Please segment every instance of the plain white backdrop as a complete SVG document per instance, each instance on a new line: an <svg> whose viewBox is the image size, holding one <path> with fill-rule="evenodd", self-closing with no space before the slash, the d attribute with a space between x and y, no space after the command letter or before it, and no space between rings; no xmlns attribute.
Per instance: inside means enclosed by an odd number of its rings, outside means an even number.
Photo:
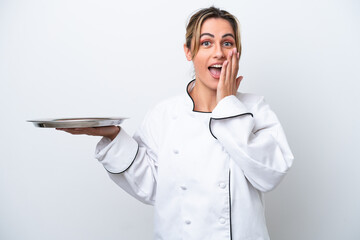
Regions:
<svg viewBox="0 0 360 240"><path fill-rule="evenodd" d="M243 48L239 73L245 77L238 91L258 93L265 96L282 123L295 157L294 166L279 187L266 195L266 215L271 238L277 240L360 240L360 186L359 162L360 73L360 3L356 0L253 1L249 0L231 1L174 1L56 0L0 0L0 104L1 108L0 141L1 150L0 167L0 240L76 240L80 239L95 240L148 240L152 239L152 208L136 201L111 182L102 166L94 158L94 149L99 137L73 136L50 129L36 128L25 120L40 118L130 116L123 126L130 134L134 132L148 109L161 100L185 92L185 86L192 77L192 67L183 54L185 27L188 18L195 10L212 5L228 10L240 19Z"/></svg>

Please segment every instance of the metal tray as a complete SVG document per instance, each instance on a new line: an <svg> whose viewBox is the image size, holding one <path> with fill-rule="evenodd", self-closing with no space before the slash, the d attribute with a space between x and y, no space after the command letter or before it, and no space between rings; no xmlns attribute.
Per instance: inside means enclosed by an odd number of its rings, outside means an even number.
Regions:
<svg viewBox="0 0 360 240"><path fill-rule="evenodd" d="M118 118L114 117L116 118L74 118L52 119L45 119L31 120L27 120L27 122L32 122L36 127L45 128L77 128L98 127L116 125L118 125L122 123L127 118L123 118L123 117Z"/></svg>

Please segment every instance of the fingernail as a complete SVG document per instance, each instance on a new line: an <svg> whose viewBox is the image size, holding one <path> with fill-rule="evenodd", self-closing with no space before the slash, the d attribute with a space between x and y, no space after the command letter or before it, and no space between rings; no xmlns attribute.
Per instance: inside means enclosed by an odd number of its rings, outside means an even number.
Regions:
<svg viewBox="0 0 360 240"><path fill-rule="evenodd" d="M233 54L233 51L230 52L230 58Z"/></svg>

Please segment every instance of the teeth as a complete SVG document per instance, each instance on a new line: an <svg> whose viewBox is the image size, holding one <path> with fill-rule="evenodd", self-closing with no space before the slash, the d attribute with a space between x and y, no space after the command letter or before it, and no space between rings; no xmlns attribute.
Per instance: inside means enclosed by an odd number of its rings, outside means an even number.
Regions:
<svg viewBox="0 0 360 240"><path fill-rule="evenodd" d="M220 68L223 66L219 64L213 64L215 65L212 65L209 67Z"/></svg>

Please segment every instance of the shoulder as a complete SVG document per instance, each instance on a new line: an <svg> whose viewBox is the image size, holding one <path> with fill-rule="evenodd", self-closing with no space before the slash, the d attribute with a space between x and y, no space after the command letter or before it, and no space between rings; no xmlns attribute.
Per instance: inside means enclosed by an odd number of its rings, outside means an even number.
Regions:
<svg viewBox="0 0 360 240"><path fill-rule="evenodd" d="M160 113L164 114L172 112L176 107L184 101L183 97L182 95L178 95L176 96L175 96L162 100L152 107L149 111L151 112Z"/></svg>
<svg viewBox="0 0 360 240"><path fill-rule="evenodd" d="M145 136L145 138L151 136L154 140L159 142L162 138L172 121L174 115L176 111L175 107L181 102L181 96L177 96L173 97L163 100L162 100L153 106L149 108L137 132L138 135Z"/></svg>
<svg viewBox="0 0 360 240"><path fill-rule="evenodd" d="M149 108L146 115L144 120L147 121L160 121L162 122L167 120L167 119L172 117L177 110L178 108L183 102L184 101L183 96L179 95L177 96L176 96L165 99L162 100L153 106Z"/></svg>

